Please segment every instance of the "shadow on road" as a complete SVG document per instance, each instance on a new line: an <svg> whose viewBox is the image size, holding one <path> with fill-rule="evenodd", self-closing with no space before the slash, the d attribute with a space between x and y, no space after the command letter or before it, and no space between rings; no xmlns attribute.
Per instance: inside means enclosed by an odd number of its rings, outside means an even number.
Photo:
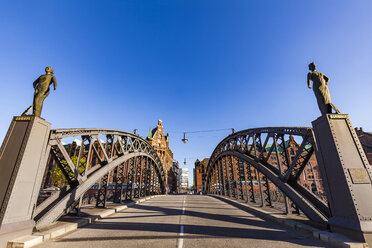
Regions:
<svg viewBox="0 0 372 248"><path fill-rule="evenodd" d="M184 228L184 234L183 239L237 239L258 239L288 242L304 246L314 246L314 241L311 237L293 230L290 230L276 223L263 219L244 217L214 213L199 212L192 207L195 205L206 204L211 206L211 209L218 209L217 206L228 210L230 206L232 210L236 207L252 214L248 209L242 209L239 205L227 203L219 199L203 196L203 198L199 197L192 201L186 209L185 216L201 218L211 221L220 221L218 226L209 225L183 224ZM159 205L163 204L166 206L147 205L143 204L134 206L129 212L122 212L122 214L110 217L106 217L103 221L99 221L84 227L83 229L118 230L124 230L144 232L164 233L164 235L146 235L142 233L137 233L140 235L124 236L84 237L69 238L67 237L59 240L56 242L75 242L96 241L121 240L178 239L179 223L157 223L153 217L177 216L181 216L181 210L179 206L168 207L169 199L164 199L158 198L150 203ZM128 222L126 220L138 218L143 222ZM240 224L244 227L231 227L230 223ZM206 201L204 197L208 197L210 201ZM209 208L205 205L202 209ZM144 222L144 218L150 218ZM125 215L130 213L136 215ZM114 221L120 219L124 221ZM174 235L169 235L169 233L174 233Z"/></svg>

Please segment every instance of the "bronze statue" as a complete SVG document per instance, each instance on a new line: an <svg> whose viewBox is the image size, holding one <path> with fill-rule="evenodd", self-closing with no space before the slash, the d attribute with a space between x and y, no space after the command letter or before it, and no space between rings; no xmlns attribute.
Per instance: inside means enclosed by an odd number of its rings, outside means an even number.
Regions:
<svg viewBox="0 0 372 248"><path fill-rule="evenodd" d="M332 113L332 107L338 114L340 113L338 109L331 103L331 98L328 87L329 79L329 78L322 73L317 71L316 70L316 66L314 62L313 62L309 64L309 70L312 71L308 73L307 78L308 87L311 89L311 80L313 83L313 90L317 100L318 106L323 116L324 115L328 113Z"/></svg>
<svg viewBox="0 0 372 248"><path fill-rule="evenodd" d="M46 74L40 76L38 79L34 81L33 86L35 90L34 94L33 105L32 105L21 115L24 116L33 106L33 115L40 117L42 108L43 106L43 102L47 96L48 96L50 91L49 88L52 83L54 86L54 90L56 90L57 84L56 77L52 74L54 74L52 67L46 67L45 70Z"/></svg>

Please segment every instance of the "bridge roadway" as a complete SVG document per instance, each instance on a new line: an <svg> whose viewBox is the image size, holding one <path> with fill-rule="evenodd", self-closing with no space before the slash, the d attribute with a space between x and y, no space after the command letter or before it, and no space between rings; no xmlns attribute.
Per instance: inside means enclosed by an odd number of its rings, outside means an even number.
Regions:
<svg viewBox="0 0 372 248"><path fill-rule="evenodd" d="M188 195L170 195L157 197L150 200L81 228L58 239L47 242L37 247L57 248L62 247L81 247L85 248L92 247L147 247L156 248L177 247L181 248L196 247L285 247L328 247L325 243L314 239L310 236L284 227L278 224L255 216L243 210L210 196Z"/></svg>

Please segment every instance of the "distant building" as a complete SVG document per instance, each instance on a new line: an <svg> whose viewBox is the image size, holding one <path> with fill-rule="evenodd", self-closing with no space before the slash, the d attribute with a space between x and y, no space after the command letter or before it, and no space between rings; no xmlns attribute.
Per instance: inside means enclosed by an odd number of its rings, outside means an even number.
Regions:
<svg viewBox="0 0 372 248"><path fill-rule="evenodd" d="M189 187L188 180L189 180L188 173L188 168L180 168L179 171L179 188L182 189L187 189Z"/></svg>
<svg viewBox="0 0 372 248"><path fill-rule="evenodd" d="M372 165L372 132L364 132L362 127L359 128L355 128L355 130L357 134L363 148L368 160L370 165Z"/></svg>
<svg viewBox="0 0 372 248"><path fill-rule="evenodd" d="M164 135L162 121L158 119L158 124L156 128L152 129L153 130L150 129L146 138L146 139L154 148L160 158L161 161L163 165L163 169L166 175L166 179L167 189L168 193L172 191L173 187L172 185L174 180L174 177L177 177L172 170L173 164L173 154L169 147L169 134Z"/></svg>
<svg viewBox="0 0 372 248"><path fill-rule="evenodd" d="M168 171L168 181L169 193L177 193L178 191L178 185L179 165L178 161L174 161L173 164L172 169Z"/></svg>
<svg viewBox="0 0 372 248"><path fill-rule="evenodd" d="M197 159L195 162L195 167L193 171L194 173L194 181L195 193L198 193L203 191L204 183L206 174L206 170L209 160L209 158L206 158L201 161L201 162Z"/></svg>

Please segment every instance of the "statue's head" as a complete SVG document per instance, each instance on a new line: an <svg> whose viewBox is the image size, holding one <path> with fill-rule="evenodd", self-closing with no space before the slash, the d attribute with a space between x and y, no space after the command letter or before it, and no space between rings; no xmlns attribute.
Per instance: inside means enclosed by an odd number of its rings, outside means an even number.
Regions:
<svg viewBox="0 0 372 248"><path fill-rule="evenodd" d="M45 68L45 72L48 73L53 74L54 73L53 68L48 66L48 67Z"/></svg>
<svg viewBox="0 0 372 248"><path fill-rule="evenodd" d="M315 63L313 62L311 62L308 66L310 71L315 71L316 67Z"/></svg>

